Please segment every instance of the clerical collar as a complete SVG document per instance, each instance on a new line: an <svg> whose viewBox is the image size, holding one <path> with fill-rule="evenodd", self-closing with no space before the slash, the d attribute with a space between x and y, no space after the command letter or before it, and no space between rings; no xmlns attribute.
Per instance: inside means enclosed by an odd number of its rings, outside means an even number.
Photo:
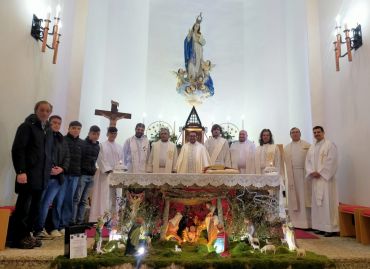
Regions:
<svg viewBox="0 0 370 269"><path fill-rule="evenodd" d="M324 137L321 141L317 141L316 140L315 145L319 145L324 143L325 139Z"/></svg>

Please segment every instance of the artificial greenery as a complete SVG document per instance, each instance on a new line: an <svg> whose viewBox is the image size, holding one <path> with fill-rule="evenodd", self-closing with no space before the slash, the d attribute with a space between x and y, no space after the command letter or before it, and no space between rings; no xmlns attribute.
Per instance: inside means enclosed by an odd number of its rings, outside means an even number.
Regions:
<svg viewBox="0 0 370 269"><path fill-rule="evenodd" d="M230 246L230 257L223 258L214 252L208 252L206 246L186 244L182 245L182 252L174 252L175 242L168 242L158 241L153 244L145 258L141 262L152 268L161 268L175 264L191 269L197 268L201 269L212 268L217 269L230 268L234 269L241 268L254 268L252 269L269 268L284 269L289 267L293 269L311 269L334 268L334 263L326 257L308 251L305 257L297 257L295 252L291 252L285 247L278 247L276 254L263 254L258 251L254 251L251 247L243 242L233 243ZM135 266L136 262L133 256L124 256L122 250L117 250L114 252L100 255L90 253L88 257L83 259L68 259L62 256L57 257L51 266L61 269L67 268L70 269L81 268L81 269L106 267L129 263Z"/></svg>

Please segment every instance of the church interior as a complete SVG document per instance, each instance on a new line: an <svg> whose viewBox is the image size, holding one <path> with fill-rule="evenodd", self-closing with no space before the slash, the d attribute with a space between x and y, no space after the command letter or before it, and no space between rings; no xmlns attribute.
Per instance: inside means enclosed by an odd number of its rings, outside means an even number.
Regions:
<svg viewBox="0 0 370 269"><path fill-rule="evenodd" d="M238 130L248 130L248 138L258 146L260 131L265 128L271 129L276 144L287 145L291 140L289 133L293 126L301 130L302 138L310 143L315 141L311 128L318 125L325 127L325 136L336 145L338 152L338 166L336 174L339 203L370 208L367 148L356 141L358 135L370 135L370 125L368 120L370 93L370 0L214 0L191 1L169 0L77 0L18 0L0 2L1 37L0 52L1 56L0 69L0 125L3 129L0 145L0 209L15 205L17 197L14 191L15 172L13 166L11 152L13 141L18 127L33 110L36 102L47 99L53 106L53 113L63 118L61 132L66 135L69 122L77 120L82 123L81 138L87 137L90 125L98 125L102 131L99 142L106 140L105 131L109 126L109 119L96 114L96 110L109 111L113 100L118 103L117 111L131 115L117 121L118 136L116 141L121 144L134 134L136 123L145 123L148 139L158 131L158 124L168 127L179 144L182 140L182 130L194 105L185 92L180 94L177 85L181 68L186 69L184 62L184 39L201 12L200 30L204 38L203 57L209 61L213 83L211 92L195 104L196 112L202 124L205 140L212 135L211 128L216 123L226 128L236 141ZM350 224L349 231L340 231L340 236L326 238L319 236L297 238L297 244L311 254L306 258L329 259L313 268L370 268L370 215L366 216L362 227L356 226L362 216L352 211L339 220ZM64 241L59 240L46 240L41 248L26 250L7 248L0 250L0 268L49 268L51 264L59 268L81 268L79 263L68 263L56 257L64 255ZM56 35L49 34L45 52L41 52L44 41L36 39L30 34L35 14L40 19L50 18L49 32L57 29ZM207 268L188 264L185 260L180 267L160 267L154 262L143 268ZM215 263L212 268L250 268L238 262L229 267ZM365 230L368 241L359 239L360 228ZM278 266L268 268L289 268L286 264L277 262ZM0 226L4 227L2 221L10 216L0 216ZM361 37L361 46L352 40ZM300 263L305 264L305 258L297 257ZM294 268L307 268L297 263ZM117 265L106 263L108 269ZM349 50L345 35L349 35ZM91 237L87 244L93 244Z"/></svg>

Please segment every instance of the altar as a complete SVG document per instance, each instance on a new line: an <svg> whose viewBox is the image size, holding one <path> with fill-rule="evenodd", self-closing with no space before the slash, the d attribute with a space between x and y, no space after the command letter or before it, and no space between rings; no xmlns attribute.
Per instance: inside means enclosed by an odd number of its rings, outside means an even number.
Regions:
<svg viewBox="0 0 370 269"><path fill-rule="evenodd" d="M124 211L128 211L123 218L128 218L132 220L137 216L142 215L146 220L150 219L152 230L157 230L160 239L165 240L169 222L177 214L181 214L181 219L184 219L183 229L198 225L198 221L205 221L210 206L214 207L217 211L219 225L225 225L231 234L239 237L243 232L243 223L247 218L251 222L262 223L268 220L272 223L279 219L279 192L282 180L280 175L274 174L267 175L245 174L179 174L173 173L169 174L149 173L134 174L121 171L114 171L109 177L111 187L124 190L121 198L117 198ZM134 205L140 198L140 208ZM204 207L208 203L208 208Z"/></svg>

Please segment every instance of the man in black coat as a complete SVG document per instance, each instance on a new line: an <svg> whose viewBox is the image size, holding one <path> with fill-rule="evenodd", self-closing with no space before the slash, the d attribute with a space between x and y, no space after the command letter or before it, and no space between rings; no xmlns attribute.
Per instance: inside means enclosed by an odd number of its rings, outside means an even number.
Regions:
<svg viewBox="0 0 370 269"><path fill-rule="evenodd" d="M16 174L15 190L18 194L14 216L14 246L19 248L28 249L41 246L41 241L35 239L31 234L35 223L38 216L41 196L43 191L47 185L52 165L51 156L52 141L50 131L48 125L48 119L52 110L52 105L46 101L41 101L35 104L34 113L27 117L24 123L19 126L12 147L12 159Z"/></svg>

